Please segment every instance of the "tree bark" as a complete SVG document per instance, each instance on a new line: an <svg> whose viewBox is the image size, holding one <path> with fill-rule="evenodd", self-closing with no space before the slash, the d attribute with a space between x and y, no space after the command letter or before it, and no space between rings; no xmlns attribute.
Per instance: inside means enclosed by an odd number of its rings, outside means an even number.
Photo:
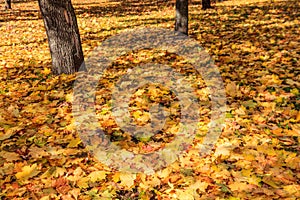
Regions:
<svg viewBox="0 0 300 200"><path fill-rule="evenodd" d="M48 39L52 61L52 73L56 75L63 74L72 74L78 71L83 64L84 66L84 57L83 55L80 37L76 16L72 5L70 0L38 0L39 5L44 22L45 27Z"/></svg>
<svg viewBox="0 0 300 200"><path fill-rule="evenodd" d="M11 0L5 0L5 9L11 9Z"/></svg>
<svg viewBox="0 0 300 200"><path fill-rule="evenodd" d="M188 35L188 0L176 0L176 8L175 31L178 31L187 35Z"/></svg>
<svg viewBox="0 0 300 200"><path fill-rule="evenodd" d="M202 0L202 9L205 10L211 8L212 8L211 3L211 1L209 0Z"/></svg>

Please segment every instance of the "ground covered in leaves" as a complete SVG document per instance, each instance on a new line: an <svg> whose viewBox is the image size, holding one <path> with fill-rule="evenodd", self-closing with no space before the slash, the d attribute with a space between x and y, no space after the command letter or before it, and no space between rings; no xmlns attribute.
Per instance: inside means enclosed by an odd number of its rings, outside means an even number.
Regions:
<svg viewBox="0 0 300 200"><path fill-rule="evenodd" d="M297 0L283 1L235 0L216 4L214 9L202 11L200 2L192 1L190 8L190 36L194 38L209 52L219 69L225 85L227 98L226 122L224 129L211 155L202 158L194 151L188 151L177 161L168 167L152 175L122 173L111 169L98 162L84 147L75 128L72 113L72 89L75 75L51 76L51 61L45 32L36 1L13 1L13 10L0 12L0 199L157 199L179 199L183 200L200 199L300 199L300 145L300 30L300 4ZM141 88L134 94L130 102L132 118L141 126L149 121L149 103L161 102L173 112L165 130L151 138L140 140L118 130L109 110L111 99L110 90L116 78L139 63L151 60L172 65L175 69L189 75L189 71L181 58L166 52L157 52L149 50L127 54L116 61L99 85L96 101L97 114L101 125L113 141L124 148L136 152L143 153L159 149L164 142L170 142L177 129L180 108L174 94L166 88L154 85ZM138 27L161 27L174 30L174 1L104 1L76 0L72 2L76 10L84 51L86 56L105 39L122 31ZM200 77L191 77L197 80L193 86L202 104L201 117L194 144L200 143L209 121L209 98Z"/></svg>

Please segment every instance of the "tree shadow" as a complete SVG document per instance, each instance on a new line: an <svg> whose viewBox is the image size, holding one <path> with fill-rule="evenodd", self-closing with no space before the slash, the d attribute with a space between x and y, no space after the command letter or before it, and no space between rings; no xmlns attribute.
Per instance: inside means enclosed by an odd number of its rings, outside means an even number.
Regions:
<svg viewBox="0 0 300 200"><path fill-rule="evenodd" d="M292 1L277 1L271 4L268 1L261 4L253 4L237 6L217 6L215 10L194 12L190 14L191 21L194 23L190 25L191 37L196 38L204 48L211 50L210 54L214 57L215 62L225 73L235 73L237 80L249 72L247 79L252 80L259 79L258 74L252 73L255 64L255 70L267 71L264 69L276 73L293 73L297 63L290 61L288 65L282 66L280 69L276 68L273 69L265 64L260 59L260 55L267 55L271 52L289 52L297 51L295 45L300 43L298 37L300 24L298 20L300 16L300 5L294 0ZM256 82L251 82L251 84L262 84L258 81ZM251 47L257 50L246 50ZM232 46L238 46L238 49L232 48Z"/></svg>
<svg viewBox="0 0 300 200"><path fill-rule="evenodd" d="M19 3L25 3L34 2L37 0L13 0L12 3L12 4Z"/></svg>
<svg viewBox="0 0 300 200"><path fill-rule="evenodd" d="M233 6L219 6L215 9L220 9L225 10L221 13L213 11L202 11L203 13L191 13L190 16L191 20L195 20L200 23L189 26L193 31L192 35L194 35L201 31L201 27L208 27L214 32L213 30L217 30L222 33L230 32L229 36L236 37L238 36L234 34L247 33L249 29L259 30L262 32L269 31L273 30L267 30L275 24L273 32L278 29L282 28L284 23L299 19L300 15L299 11L300 9L300 5L296 3L292 3L296 1L278 1L272 4L266 3L259 5L253 4L247 5L243 5L239 7ZM258 17L259 16L265 19L258 21L252 21L250 24L249 18L254 16L256 12ZM204 12L209 15L210 20L205 19ZM238 27L239 31L235 31ZM245 34L248 36L250 34ZM228 16L230 17L223 17Z"/></svg>
<svg viewBox="0 0 300 200"><path fill-rule="evenodd" d="M168 23L174 21L174 19L173 18L169 18L163 17L161 18L148 18L137 22L135 19L124 19L119 21L122 22L126 22L124 23L120 23L123 25L120 25L112 27L99 29L91 30L81 35L82 39L81 38L82 42L84 42L90 40L100 40L102 41L108 38L113 35L114 35L114 31L117 30L133 29L138 27L154 25L158 23ZM98 36L105 31L109 32L111 33L105 36L100 37Z"/></svg>
<svg viewBox="0 0 300 200"><path fill-rule="evenodd" d="M139 1L135 0L112 0L104 4L99 3L101 2L94 1L86 3L87 2L74 2L73 4L77 17L85 16L92 17L109 17L113 16L117 17L137 15L143 15L147 12L158 11L166 7L174 7L174 2L169 0L143 0ZM0 22L16 21L35 20L41 19L40 11L37 9L29 10L15 9L10 10L0 10ZM29 2L34 0L27 1L23 0L13 1L13 4Z"/></svg>
<svg viewBox="0 0 300 200"><path fill-rule="evenodd" d="M147 12L158 11L166 7L174 7L174 2L169 0L153 0L155 1L147 0L143 0L139 1L135 0L112 0L105 6L97 5L93 5L93 3L88 4L86 3L74 3L74 7L76 8L76 14L79 15L85 14L92 17L108 17L113 16L117 17L137 15L144 15L146 11Z"/></svg>
<svg viewBox="0 0 300 200"><path fill-rule="evenodd" d="M18 21L36 20L41 19L41 17L39 13L39 10L9 10L7 11L0 11L0 22Z"/></svg>

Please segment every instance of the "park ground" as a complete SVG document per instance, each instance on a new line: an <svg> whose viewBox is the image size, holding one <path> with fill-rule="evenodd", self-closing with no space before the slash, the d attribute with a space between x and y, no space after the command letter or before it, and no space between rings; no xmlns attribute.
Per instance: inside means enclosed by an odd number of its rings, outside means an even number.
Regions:
<svg viewBox="0 0 300 200"><path fill-rule="evenodd" d="M298 0L284 1L235 0L216 3L214 9L201 10L201 3L196 0L191 1L190 9L189 34L210 54L219 70L225 86L227 100L226 117L223 130L211 154L201 158L193 149L202 142L208 128L210 108L208 93L200 76L192 76L195 80L194 88L202 105L198 129L191 148L187 151L174 163L162 170L150 175L119 172L102 164L90 154L80 139L72 117L73 85L76 75L51 76L51 60L45 30L38 9L37 1L18 1L12 3L13 10L8 11L0 10L0 182L0 199L64 199L178 199L182 200L203 199L284 199L295 200L300 198L300 159L299 155L300 129L300 4ZM83 50L86 58L104 40L123 31L138 28L163 28L174 30L174 1L111 1L73 0L81 36ZM163 51L145 50L138 52L128 53L118 59L100 82L96 98L98 121L114 142L129 150L144 153L155 150L164 142L169 142L177 129L178 121L170 120L168 133L163 133L150 141L133 141L131 137L117 129L109 108L111 103L111 90L116 78L137 65L150 60L172 65L176 69L189 76L183 58ZM174 108L174 116L178 116L178 105L168 88L153 86L149 88L141 88L133 97L131 101L132 108L131 113L136 122L142 124L150 120L146 103L163 100L171 102L169 107Z"/></svg>

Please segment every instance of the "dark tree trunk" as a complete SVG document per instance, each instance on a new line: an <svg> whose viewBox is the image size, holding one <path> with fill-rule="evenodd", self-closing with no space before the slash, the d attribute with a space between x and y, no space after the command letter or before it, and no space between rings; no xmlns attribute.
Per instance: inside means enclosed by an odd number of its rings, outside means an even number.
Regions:
<svg viewBox="0 0 300 200"><path fill-rule="evenodd" d="M83 55L80 37L76 16L72 5L70 0L38 0L41 12L44 22L51 54L52 60L52 72L56 75L64 73L67 74L71 74L77 72L84 63L84 57Z"/></svg>
<svg viewBox="0 0 300 200"><path fill-rule="evenodd" d="M176 14L175 27L175 31L178 31L187 35L188 35L188 0L176 0Z"/></svg>
<svg viewBox="0 0 300 200"><path fill-rule="evenodd" d="M212 8L211 3L211 1L209 0L202 0L202 9L205 10L211 8Z"/></svg>
<svg viewBox="0 0 300 200"><path fill-rule="evenodd" d="M11 9L11 0L5 0L5 9Z"/></svg>

